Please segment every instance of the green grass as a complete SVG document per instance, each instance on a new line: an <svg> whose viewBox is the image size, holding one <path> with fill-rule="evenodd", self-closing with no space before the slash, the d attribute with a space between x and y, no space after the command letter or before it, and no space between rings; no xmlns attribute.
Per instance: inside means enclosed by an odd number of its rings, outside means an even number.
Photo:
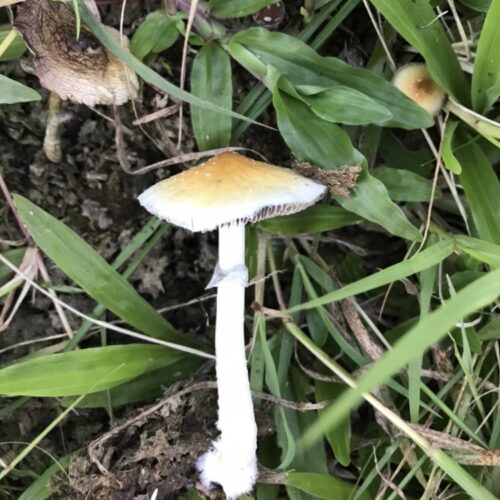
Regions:
<svg viewBox="0 0 500 500"><path fill-rule="evenodd" d="M362 170L349 199L332 196L302 213L260 222L249 231L248 263L255 282L252 338L249 366L252 389L300 403L331 401L324 409L301 412L276 404L272 413L275 431L261 448L259 461L281 474L279 484L257 484L253 499L341 499L397 498L400 491L408 498L499 498L495 467L500 463L500 409L498 405L500 317L500 198L497 105L500 94L497 20L500 0L452 2L457 11L438 15L436 4L447 10L448 3L423 0L370 0L369 7L382 24L375 30L361 0L319 0L308 24L293 9L278 32L255 27L245 28L233 18L251 14L268 2L260 0L198 2L202 12L194 18L193 61L187 68L189 92L154 70L162 63L181 64L170 58L171 47L183 39L188 12L156 11L139 20L130 53L109 36L83 5L79 16L107 48L149 83L190 105L189 124L198 150L244 145L251 133L252 145L278 137L293 157L334 174L342 166L359 166ZM73 338L44 351L13 360L0 368L0 395L15 397L8 404L0 402L0 419L19 410L29 397L51 397L62 413L26 447L15 447L14 470L29 472L38 442L76 406L107 409L157 398L163 387L191 376L211 354L211 348L194 341L163 317L129 284L129 277L167 232L166 226L152 219L112 263L108 263L72 229L22 196L15 197L18 214L39 249L67 276L72 288L58 288L62 298L76 288L95 300L95 311L81 323ZM410 59L425 61L433 78L453 99L445 111L435 120L390 84L392 71ZM95 340L92 319L99 320L109 310L143 339L166 344L167 348L149 344L108 346ZM60 456L60 467L43 457L46 471L34 481L24 481L26 499L31 490L46 499L49 479L71 460ZM22 267L22 250L4 252L0 264L0 289L23 288L4 259ZM0 103L26 102L38 98L37 92L1 75L6 87ZM365 55L365 67L354 67L339 59L340 40ZM24 46L4 28L0 41L11 60L22 55ZM18 484L7 467L0 475L7 487ZM470 36L468 25L475 29L465 51L463 34ZM97 326L110 331L115 326L101 321ZM344 33L355 30L351 41Z"/></svg>

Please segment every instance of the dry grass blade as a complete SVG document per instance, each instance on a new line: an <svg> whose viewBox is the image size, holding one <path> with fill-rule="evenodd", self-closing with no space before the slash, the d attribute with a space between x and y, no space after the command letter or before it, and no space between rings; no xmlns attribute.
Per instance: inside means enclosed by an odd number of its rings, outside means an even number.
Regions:
<svg viewBox="0 0 500 500"><path fill-rule="evenodd" d="M183 91L185 84L187 61L188 44L190 35L197 10L198 0L192 0L190 4L188 19L185 31L181 65L180 87ZM183 103L181 102L179 110L179 123L178 138L177 147L179 148L182 141L182 134L183 112Z"/></svg>
<svg viewBox="0 0 500 500"><path fill-rule="evenodd" d="M58 298L53 297L50 293L35 282L7 259L0 254L0 261L2 263L21 277L34 288L44 295L50 298L57 303L63 308L71 312L81 318L101 327L135 338L148 342L160 345L208 359L215 359L214 355L199 350L178 344L168 342L141 334L125 328L119 327L110 323L93 318L79 311L73 307L67 304Z"/></svg>
<svg viewBox="0 0 500 500"><path fill-rule="evenodd" d="M14 216L19 228L32 248L34 248L34 243L30 235L26 229L20 218L10 192L2 176L0 174L0 190L5 198L8 206ZM68 320L63 310L58 303L58 298L56 292L50 288L47 295L52 299L55 308L60 319L61 323L69 338L72 338L73 332ZM36 267L36 271L39 271L43 279L48 283L50 283L50 278L43 259L39 253L36 251L29 254L32 259L33 263ZM28 286L23 286L24 293L27 293ZM34 276L34 271L30 270L29 277Z"/></svg>
<svg viewBox="0 0 500 500"><path fill-rule="evenodd" d="M131 124L135 126L141 125L152 122L160 118L166 118L175 114L179 111L180 104L178 103L172 105L141 117L136 119Z"/></svg>
<svg viewBox="0 0 500 500"><path fill-rule="evenodd" d="M460 463L466 465L484 466L491 467L496 467L500 466L500 450L462 450L454 449L449 452L451 457L452 457Z"/></svg>

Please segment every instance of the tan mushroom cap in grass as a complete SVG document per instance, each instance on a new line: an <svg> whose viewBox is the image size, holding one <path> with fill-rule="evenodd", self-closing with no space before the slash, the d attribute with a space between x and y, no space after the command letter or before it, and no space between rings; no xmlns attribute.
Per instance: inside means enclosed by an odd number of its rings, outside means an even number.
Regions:
<svg viewBox="0 0 500 500"><path fill-rule="evenodd" d="M139 201L150 212L176 225L195 231L219 230L219 255L218 264L210 285L218 287L215 340L216 348L216 369L218 389L218 427L220 435L207 452L198 458L197 465L202 483L209 488L215 483L221 484L228 499L233 499L252 490L257 478L257 428L254 415L245 355L244 323L245 288L248 282L248 274L245 264L245 224L276 216L298 212L315 203L325 193L326 187L287 169L252 160L235 153L223 153L204 163L156 184L140 195Z"/></svg>
<svg viewBox="0 0 500 500"><path fill-rule="evenodd" d="M138 79L134 72L130 70L117 58L105 49L87 27L82 25L79 39L76 35L76 18L70 5L52 0L26 0L18 6L14 25L21 34L35 57L34 64L36 73L42 86L66 99L89 106L114 104L119 105L137 97L138 87ZM112 27L104 26L108 33L120 42L120 33ZM128 47L128 38L122 38Z"/></svg>
<svg viewBox="0 0 500 500"><path fill-rule="evenodd" d="M323 194L325 190L324 186L289 169L250 159L235 153L230 152L221 154L201 164L156 184L143 193L139 199L142 205L153 214L174 224L193 231L207 231L215 229L221 225L254 222L276 216L298 212L317 201Z"/></svg>
<svg viewBox="0 0 500 500"><path fill-rule="evenodd" d="M424 63L410 63L399 68L394 75L392 82L399 90L423 108L430 114L434 116L441 110L446 96L445 92L435 83Z"/></svg>

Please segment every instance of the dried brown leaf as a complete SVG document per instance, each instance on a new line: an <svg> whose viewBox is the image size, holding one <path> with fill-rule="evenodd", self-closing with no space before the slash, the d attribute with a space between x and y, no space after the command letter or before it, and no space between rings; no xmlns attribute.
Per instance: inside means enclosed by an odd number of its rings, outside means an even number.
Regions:
<svg viewBox="0 0 500 500"><path fill-rule="evenodd" d="M350 194L350 190L356 185L357 178L362 170L360 166L343 166L334 170L324 169L305 162L294 161L293 168L301 174L318 182L328 187L332 195L344 198L348 198Z"/></svg>

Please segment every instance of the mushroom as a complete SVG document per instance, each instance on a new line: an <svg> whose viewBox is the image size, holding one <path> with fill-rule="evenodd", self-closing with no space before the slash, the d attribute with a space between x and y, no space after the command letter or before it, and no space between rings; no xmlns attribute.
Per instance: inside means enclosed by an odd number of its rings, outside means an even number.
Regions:
<svg viewBox="0 0 500 500"><path fill-rule="evenodd" d="M272 4L266 6L259 11L253 15L253 19L256 24L267 29L274 29L278 27L283 21L286 15L286 10L284 2L279 1Z"/></svg>
<svg viewBox="0 0 500 500"><path fill-rule="evenodd" d="M433 80L425 64L423 63L410 63L399 68L394 75L392 82L399 90L434 116L442 109L456 116L473 129L498 147L500 147L500 124L464 106L455 100L452 96L446 95L445 91L438 86Z"/></svg>
<svg viewBox="0 0 500 500"><path fill-rule="evenodd" d="M96 105L120 105L137 96L139 86L137 76L118 59L104 48L86 26L82 26L78 38L76 18L70 6L63 3L47 0L26 0L18 6L14 26L20 32L34 56L34 72L38 77L42 86L50 90L47 122L43 148L48 159L56 164L62 160L59 125L64 121L65 117L60 111L62 99L66 99L92 107ZM128 46L128 39L113 28L105 27L109 34ZM84 0L90 9L99 15L94 0Z"/></svg>
<svg viewBox="0 0 500 500"><path fill-rule="evenodd" d="M218 427L220 436L209 450L196 461L202 483L209 489L214 482L220 484L228 498L234 498L252 490L257 477L257 430L246 364L244 333L244 292L248 282L248 273L245 263L245 224L276 216L298 212L318 201L326 191L324 186L291 170L250 159L235 153L223 153L195 167L155 184L139 196L140 203L151 213L176 225L194 231L207 231L219 228L219 258L214 274L208 286L217 288L217 307L215 337L217 383L218 387Z"/></svg>
<svg viewBox="0 0 500 500"><path fill-rule="evenodd" d="M393 80L393 84L403 93L423 108L430 114L434 116L441 110L446 96L445 92L437 85L431 77L425 64L423 63L411 63L399 68L394 75Z"/></svg>
<svg viewBox="0 0 500 500"><path fill-rule="evenodd" d="M34 65L36 74L40 80L41 85L59 95L63 100L67 99L90 106L101 104L111 104L120 105L137 96L138 86L137 76L118 59L104 48L88 28L83 25L78 38L76 31L76 17L70 6L64 3L47 0L26 0L18 6L14 26L22 35L28 46L35 56ZM119 40L121 33L110 27L105 27L108 33ZM128 44L128 40L123 36L124 43Z"/></svg>

